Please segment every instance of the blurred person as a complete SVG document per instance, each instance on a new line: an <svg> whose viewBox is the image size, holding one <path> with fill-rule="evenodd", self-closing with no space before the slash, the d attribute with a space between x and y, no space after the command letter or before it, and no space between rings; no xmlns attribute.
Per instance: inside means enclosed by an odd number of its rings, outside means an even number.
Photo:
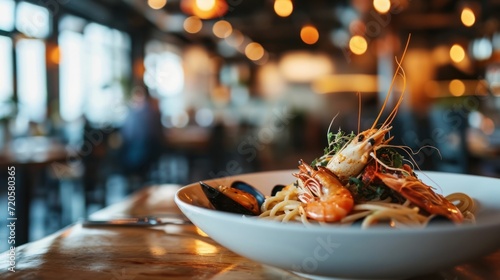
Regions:
<svg viewBox="0 0 500 280"><path fill-rule="evenodd" d="M147 176L152 166L160 158L163 148L163 128L161 122L161 114L159 110L157 99L152 98L144 87L136 87L132 93L129 111L127 116L120 131L122 138L122 146L120 156L121 163L124 173L128 175L136 175L143 179L147 179Z"/></svg>

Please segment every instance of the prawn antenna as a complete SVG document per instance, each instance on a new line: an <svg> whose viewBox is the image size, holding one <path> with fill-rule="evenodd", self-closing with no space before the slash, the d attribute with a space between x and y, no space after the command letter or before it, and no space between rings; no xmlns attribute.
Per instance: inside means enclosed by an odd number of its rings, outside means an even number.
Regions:
<svg viewBox="0 0 500 280"><path fill-rule="evenodd" d="M397 66L398 66L392 78L390 86L379 113L377 117L372 125L371 129L374 129L384 111L392 92L396 79L402 70L402 63L406 54L410 42L411 36L409 33L408 38L405 47L400 60L399 59L399 63L396 57ZM388 122L386 121L385 120L384 124ZM403 90L402 94L402 96L404 92ZM393 114L391 111L391 115ZM405 77L404 74L403 77ZM400 99L402 98L401 96Z"/></svg>
<svg viewBox="0 0 500 280"><path fill-rule="evenodd" d="M357 130L357 134L361 133L360 132L360 128L361 112L362 103L361 100L361 93L359 92L357 92L358 98L358 117Z"/></svg>
<svg viewBox="0 0 500 280"><path fill-rule="evenodd" d="M328 134L329 134L334 121L338 116L340 113L341 112L337 112L337 113L332 119L329 125L327 132L327 141L328 139Z"/></svg>

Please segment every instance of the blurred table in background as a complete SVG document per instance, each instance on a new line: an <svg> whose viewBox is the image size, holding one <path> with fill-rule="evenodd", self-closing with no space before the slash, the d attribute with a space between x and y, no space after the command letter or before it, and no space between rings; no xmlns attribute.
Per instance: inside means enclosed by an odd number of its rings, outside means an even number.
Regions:
<svg viewBox="0 0 500 280"><path fill-rule="evenodd" d="M2 151L0 151L0 165L4 166L7 165L32 165L39 164L44 165L56 161L67 160L68 153L65 145L61 143L58 139L44 136L34 136L32 137L25 137L17 138L7 143Z"/></svg>
<svg viewBox="0 0 500 280"><path fill-rule="evenodd" d="M36 180L41 171L48 167L52 164L57 162L61 164L69 160L70 155L66 146L56 139L42 136L36 136L32 137L24 137L14 139L6 144L0 154L0 166L5 175L7 170L11 166L15 167L15 198L16 234L16 244L22 244L28 242L29 236L30 214L33 192L38 186Z"/></svg>

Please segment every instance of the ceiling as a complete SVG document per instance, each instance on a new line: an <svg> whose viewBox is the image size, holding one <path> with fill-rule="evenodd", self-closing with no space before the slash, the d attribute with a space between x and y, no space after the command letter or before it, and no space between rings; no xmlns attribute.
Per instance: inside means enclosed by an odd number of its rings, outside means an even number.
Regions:
<svg viewBox="0 0 500 280"><path fill-rule="evenodd" d="M214 36L209 27L219 19L223 19L231 23L234 29L241 31L247 38L261 44L270 54L280 54L289 50L304 49L331 52L342 48L350 34L358 33L369 39L375 39L389 32L405 37L410 33L412 34L412 44L421 44L430 46L453 40L467 40L500 32L500 0L483 0L479 1L465 0L460 1L450 0L417 1L411 0L392 0L393 7L387 15L380 15L373 10L372 0L295 0L293 13L289 17L283 18L276 15L273 9L274 0L227 0L229 7L228 12L220 18L205 21L206 28L196 34L187 34L182 27L182 23L186 16L180 9L180 0L168 0L167 5L160 10L151 10L145 0L93 0L91 1L69 1L67 5L77 5L80 12L85 13L82 9L87 9L87 14L92 14L96 17L107 17L143 28L144 26L155 27L162 33L174 37L184 43L202 43L209 48L216 49L217 43L220 39ZM320 38L316 44L308 45L302 42L299 35L301 27L305 24L312 24L319 30ZM463 26L460 21L460 11L464 5L469 5L476 13L477 21L475 25L469 28ZM99 14L96 5L104 5L108 12ZM364 28L350 24L357 20L364 24Z"/></svg>
<svg viewBox="0 0 500 280"><path fill-rule="evenodd" d="M229 0L229 11L221 18L230 22L234 28L240 31L251 39L263 45L265 49L271 53L279 53L292 49L331 50L341 44L338 40L342 39L342 34L359 33L369 38L383 35L388 30L392 30L398 34L403 35L410 33L436 42L457 37L473 38L495 30L500 32L500 0L465 1L447 0L420 1L404 0L392 0L393 6L388 15L380 15L373 10L372 0L324 0L294 1L294 11L289 17L283 18L276 15L273 9L274 0ZM306 24L312 24L319 30L320 38L316 44L308 45L302 42L299 35L301 27ZM477 12L479 19L476 25L471 28L464 27L460 21L460 11L465 4L470 6ZM167 14L182 14L179 8L180 0L169 0L163 10ZM354 27L349 33L349 26L355 19L365 23L366 30ZM208 32L199 36L205 36L210 40L215 40L214 36ZM185 37L185 33L181 32L177 36Z"/></svg>

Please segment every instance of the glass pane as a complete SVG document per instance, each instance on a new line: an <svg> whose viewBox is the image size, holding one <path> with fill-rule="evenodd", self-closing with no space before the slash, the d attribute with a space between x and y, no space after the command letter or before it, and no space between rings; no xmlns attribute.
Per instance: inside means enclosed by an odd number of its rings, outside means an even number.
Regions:
<svg viewBox="0 0 500 280"><path fill-rule="evenodd" d="M112 92L111 86L112 74L112 68L111 59L113 55L111 51L105 44L111 35L110 29L99 24L91 23L85 28L84 32L87 49L87 60L88 94L86 108L85 112L87 117L90 121L99 123L106 122L110 108L108 103L111 98Z"/></svg>
<svg viewBox="0 0 500 280"><path fill-rule="evenodd" d="M146 52L144 61L145 71L143 79L148 88L152 90L153 94L158 95L159 98L177 96L183 91L185 81L183 64L182 59L177 53L171 50L173 47L170 45L155 41L151 41L146 44L145 52Z"/></svg>
<svg viewBox="0 0 500 280"><path fill-rule="evenodd" d="M8 37L0 36L0 99L0 119L8 116L12 114L14 109L14 106L12 102L9 102L13 95L13 78L12 51L12 40Z"/></svg>
<svg viewBox="0 0 500 280"><path fill-rule="evenodd" d="M47 101L46 69L45 56L45 46L43 41L35 39L21 39L16 44L17 72L17 81L19 110L19 114L24 116L35 122L41 122L45 120Z"/></svg>
<svg viewBox="0 0 500 280"><path fill-rule="evenodd" d="M3 30L8 31L12 31L14 26L14 18L15 4L14 0L0 0L0 29Z"/></svg>
<svg viewBox="0 0 500 280"><path fill-rule="evenodd" d="M13 91L13 87L12 83L13 79L12 71L13 67L12 62L12 41L10 37L0 36L0 62L1 60L0 67L0 102L6 101L12 97Z"/></svg>
<svg viewBox="0 0 500 280"><path fill-rule="evenodd" d="M84 101L84 89L85 85L84 80L84 67L83 62L84 58L83 45L83 36L78 33L70 31L62 31L59 36L59 44L61 53L60 70L60 113L63 120L68 121L72 121L77 119L82 116Z"/></svg>
<svg viewBox="0 0 500 280"><path fill-rule="evenodd" d="M79 17L74 16L70 15L63 15L59 21L59 29L60 31L65 30L77 32L81 32L87 23L87 21Z"/></svg>
<svg viewBox="0 0 500 280"><path fill-rule="evenodd" d="M21 32L30 37L39 38L43 38L47 37L50 33L50 17L49 12L46 8L25 2L20 2L17 7L16 22L16 28Z"/></svg>
<svg viewBox="0 0 500 280"><path fill-rule="evenodd" d="M177 55L173 53L168 52L164 52L159 58L156 67L156 79L157 89L160 95L165 96L171 96L175 95L180 94L183 88L184 84L184 76L181 58Z"/></svg>
<svg viewBox="0 0 500 280"><path fill-rule="evenodd" d="M125 38L129 37L116 30L94 23L89 23L84 30L85 43L87 56L85 60L86 86L87 86L86 97L85 115L91 122L100 123L116 124L123 120L125 103L124 96L124 83L128 78L128 74L130 67L130 45L125 46L124 43L131 44Z"/></svg>

